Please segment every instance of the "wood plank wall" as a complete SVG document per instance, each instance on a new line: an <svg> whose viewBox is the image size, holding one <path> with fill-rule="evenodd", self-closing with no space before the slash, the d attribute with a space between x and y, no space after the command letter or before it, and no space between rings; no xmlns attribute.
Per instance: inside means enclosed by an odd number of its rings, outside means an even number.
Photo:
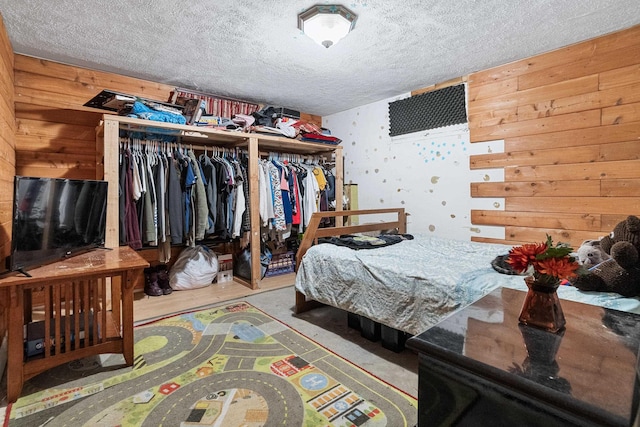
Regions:
<svg viewBox="0 0 640 427"><path fill-rule="evenodd" d="M15 172L15 121L13 103L14 105L14 79L13 75L14 57L12 47L2 19L0 14L0 190L0 271L4 268L6 260L10 253L11 231L12 225L13 183ZM5 288L0 294L3 302L0 306L0 343L4 340L7 328L7 317L5 309L6 304L9 300L8 292ZM0 358L6 362L6 355L2 354ZM4 362L0 366L0 373L4 368Z"/></svg>
<svg viewBox="0 0 640 427"><path fill-rule="evenodd" d="M93 179L102 177L102 147L96 147L95 129L105 111L84 107L85 103L104 89L108 89L160 101L166 101L173 87L166 85L104 72L81 68L21 55L15 55L16 173L20 175L50 177L62 177L78 179Z"/></svg>
<svg viewBox="0 0 640 427"><path fill-rule="evenodd" d="M13 106L14 100L14 75L13 71L14 57L11 45L0 15L0 189L0 234L0 267L4 267L5 260L10 252L13 195L13 183L15 172L15 115Z"/></svg>
<svg viewBox="0 0 640 427"><path fill-rule="evenodd" d="M547 233L557 240L569 242L576 247L584 240L607 235L619 221L630 214L640 215L640 25L629 29L473 74L468 77L468 94L469 122L471 143L504 139L505 152L470 156L471 169L504 168L505 182L471 182L471 197L504 198L504 205L494 210L472 210L471 215L472 223L478 225L498 225L507 227L504 240L477 238L471 240L512 244L544 240Z"/></svg>
<svg viewBox="0 0 640 427"><path fill-rule="evenodd" d="M95 129L104 111L82 106L102 90L107 89L160 101L166 101L174 87L167 85L105 72L81 68L21 55L15 55L15 82L16 146L16 173L20 175L50 177L63 177L81 179L102 178L102 168L101 147L95 146ZM303 118L321 124L321 117L306 114Z"/></svg>

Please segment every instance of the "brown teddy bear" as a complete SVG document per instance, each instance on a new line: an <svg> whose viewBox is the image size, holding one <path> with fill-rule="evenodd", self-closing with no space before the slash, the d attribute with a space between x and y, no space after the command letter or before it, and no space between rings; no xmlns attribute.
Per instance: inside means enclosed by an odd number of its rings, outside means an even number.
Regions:
<svg viewBox="0 0 640 427"><path fill-rule="evenodd" d="M631 214L627 219L617 224L610 236L603 237L600 241L601 250L612 257L611 258L591 268L588 273L573 279L572 284L580 290L591 291L615 292L627 297L640 296L640 218Z"/></svg>

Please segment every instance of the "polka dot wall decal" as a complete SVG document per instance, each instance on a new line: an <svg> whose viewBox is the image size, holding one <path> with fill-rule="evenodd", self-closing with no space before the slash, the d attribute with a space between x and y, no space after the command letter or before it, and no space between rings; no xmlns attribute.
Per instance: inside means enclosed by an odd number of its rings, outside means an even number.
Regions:
<svg viewBox="0 0 640 427"><path fill-rule="evenodd" d="M385 162L388 162L389 159L386 157L382 160Z"/></svg>
<svg viewBox="0 0 640 427"><path fill-rule="evenodd" d="M399 188L398 187L397 192L401 192L402 190L403 189Z"/></svg>
<svg viewBox="0 0 640 427"><path fill-rule="evenodd" d="M356 126L357 124L356 120L355 122L354 120L352 123L353 126Z"/></svg>
<svg viewBox="0 0 640 427"><path fill-rule="evenodd" d="M356 145L356 141L354 141L353 140L352 145Z"/></svg>
<svg viewBox="0 0 640 427"><path fill-rule="evenodd" d="M430 230L428 231L434 232L436 228L434 225L429 225L428 229Z"/></svg>
<svg viewBox="0 0 640 427"><path fill-rule="evenodd" d="M385 183L388 181L385 179L384 178L382 182Z"/></svg>
<svg viewBox="0 0 640 427"><path fill-rule="evenodd" d="M433 193L435 191L433 189L429 189L429 193Z"/></svg>
<svg viewBox="0 0 640 427"><path fill-rule="evenodd" d="M375 173L379 173L379 169L376 168L374 171Z"/></svg>
<svg viewBox="0 0 640 427"><path fill-rule="evenodd" d="M400 202L403 206L405 203L405 201L403 200Z"/></svg>
<svg viewBox="0 0 640 427"><path fill-rule="evenodd" d="M490 176L486 174L483 177L483 181L490 181Z"/></svg>
<svg viewBox="0 0 640 427"><path fill-rule="evenodd" d="M498 202L494 202L493 204L494 208L500 208L501 204Z"/></svg>
<svg viewBox="0 0 640 427"><path fill-rule="evenodd" d="M445 201L443 201L441 202L442 206L446 206L447 202Z"/></svg>
<svg viewBox="0 0 640 427"><path fill-rule="evenodd" d="M431 183L433 184L437 184L440 178L439 176L432 176L431 179Z"/></svg>
<svg viewBox="0 0 640 427"><path fill-rule="evenodd" d="M452 219L456 218L456 215L455 214L451 214L450 216Z"/></svg>
<svg viewBox="0 0 640 427"><path fill-rule="evenodd" d="M472 227L471 226L470 231L475 233L479 233L481 232L480 228L476 227Z"/></svg>
<svg viewBox="0 0 640 427"><path fill-rule="evenodd" d="M381 204L384 204L384 199L381 198L380 201Z"/></svg>

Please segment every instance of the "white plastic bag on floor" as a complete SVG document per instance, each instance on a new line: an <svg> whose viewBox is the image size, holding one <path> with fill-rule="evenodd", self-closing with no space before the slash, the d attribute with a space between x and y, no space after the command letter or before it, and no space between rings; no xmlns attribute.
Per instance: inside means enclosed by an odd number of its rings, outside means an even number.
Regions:
<svg viewBox="0 0 640 427"><path fill-rule="evenodd" d="M198 245L183 249L169 272L169 283L172 289L177 290L186 290L199 288L209 286L214 280L217 274L219 266L217 257L214 252L205 246Z"/></svg>

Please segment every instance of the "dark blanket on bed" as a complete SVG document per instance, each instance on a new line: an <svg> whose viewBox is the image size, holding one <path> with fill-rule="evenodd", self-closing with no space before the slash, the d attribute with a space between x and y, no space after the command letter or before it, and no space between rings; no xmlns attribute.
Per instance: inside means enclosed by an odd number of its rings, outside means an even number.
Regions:
<svg viewBox="0 0 640 427"><path fill-rule="evenodd" d="M413 236L409 234L384 234L376 236L352 235L342 235L339 237L318 238L318 243L328 243L341 246L345 246L355 250L364 249L370 249L392 245L405 240L412 240Z"/></svg>

